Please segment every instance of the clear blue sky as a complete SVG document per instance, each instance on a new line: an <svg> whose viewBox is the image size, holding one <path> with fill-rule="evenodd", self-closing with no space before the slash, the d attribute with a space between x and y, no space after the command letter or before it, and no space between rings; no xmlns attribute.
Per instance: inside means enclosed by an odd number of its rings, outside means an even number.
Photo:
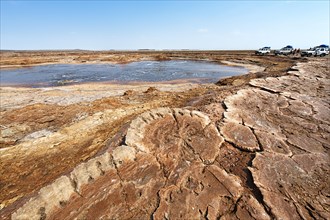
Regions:
<svg viewBox="0 0 330 220"><path fill-rule="evenodd" d="M329 7L329 0L321 1L221 1L70 1L27 1L1 0L1 49L89 49L94 50L151 48L156 49L253 49L265 46L270 46L275 49L290 44L297 48L306 48L321 44L329 44Z"/></svg>

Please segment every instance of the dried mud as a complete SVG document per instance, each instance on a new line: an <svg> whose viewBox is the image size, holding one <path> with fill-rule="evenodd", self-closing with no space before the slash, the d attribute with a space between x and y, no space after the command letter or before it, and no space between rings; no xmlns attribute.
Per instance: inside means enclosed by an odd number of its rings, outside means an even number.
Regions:
<svg viewBox="0 0 330 220"><path fill-rule="evenodd" d="M126 85L96 84L77 85L42 89L1 87L0 185L0 219L219 219L329 219L329 184L330 100L329 58L303 59L295 57L255 56L243 51L229 52L117 52L34 52L30 59L22 52L2 53L1 68L51 62L126 62L149 59L207 59L219 62L226 61L254 66L249 74L220 80L216 85L178 84Z"/></svg>

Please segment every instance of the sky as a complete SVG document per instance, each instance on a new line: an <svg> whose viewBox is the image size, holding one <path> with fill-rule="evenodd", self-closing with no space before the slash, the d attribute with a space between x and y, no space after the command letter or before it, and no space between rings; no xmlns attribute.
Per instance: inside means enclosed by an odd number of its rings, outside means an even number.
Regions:
<svg viewBox="0 0 330 220"><path fill-rule="evenodd" d="M0 49L25 50L72 49L104 50L169 49L229 50L242 50L255 49L265 46L270 46L275 49L290 45L296 48L307 48L322 44L329 44L330 39L329 26L330 0L318 1L313 0L289 1L270 1L266 0L252 1L247 0L243 1L150 1L81 1L75 0L61 1L57 0L33 1L23 0L19 1L9 0L1 0L1 20Z"/></svg>

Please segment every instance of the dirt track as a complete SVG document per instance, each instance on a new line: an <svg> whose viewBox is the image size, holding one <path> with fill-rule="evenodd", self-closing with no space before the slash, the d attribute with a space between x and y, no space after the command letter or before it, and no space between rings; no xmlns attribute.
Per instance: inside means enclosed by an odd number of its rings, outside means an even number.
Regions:
<svg viewBox="0 0 330 220"><path fill-rule="evenodd" d="M7 218L26 202L28 197L36 197L38 191L63 175L67 175L82 162L87 162L96 155L103 156L105 152L110 152L112 159L116 159L113 153L121 145L131 146L140 141L133 139L130 143L126 133L132 126L131 122L145 112L161 108L179 108L191 111L198 110L207 116L216 130L222 138L217 145L212 147L211 158L207 153L201 163L187 155L191 152L182 145L183 152L190 152L179 157L194 163L195 170L203 169L206 160L213 161L211 166L206 162L209 175L221 175L230 182L240 182L238 187L229 191L234 194L227 203L228 208L222 211L214 210L215 216L221 215L231 218L235 215L230 206L245 206L270 218L276 216L284 218L287 214L280 207L276 208L280 203L273 204L269 198L270 190L273 194L278 188L264 188L266 179L255 170L268 159L276 161L274 150L264 150L276 140L284 141L285 145L281 146L293 155L312 151L299 144L311 141L322 152L328 152L329 123L326 115L329 110L328 75L329 70L328 59L304 59L292 57L266 57L250 55L250 52L145 52L137 53L93 52L2 53L0 66L4 68L49 63L129 62L139 60L194 59L207 59L219 62L227 61L264 67L264 71L221 80L215 85L204 85L182 84L171 85L161 84L125 86L102 84L87 84L45 89L13 88L1 87L1 128L0 169L1 207L0 216ZM269 112L267 108L284 101L274 93L291 92L295 90L285 91L285 87L276 84L272 81L262 81L267 77L286 77L297 75L299 81L291 83L294 85L306 76L303 71L308 72L325 81L325 85L320 85L315 82L308 86L305 81L294 90L305 89L301 93L320 103L313 110L317 116L306 116L304 106L310 104L295 95L289 105L283 104L285 115L300 118L306 126L314 131L313 140L296 138L294 132L301 123L296 122L283 127L286 133L277 131L270 137L263 134L284 121L272 115L281 114L271 110L266 120L273 117L276 123L262 129L250 121L249 108L243 111L247 115L242 115L237 108L242 109L255 105L260 107L263 112ZM97 215L110 217L124 211L128 213L124 218L153 216L159 218L169 212L174 213L172 217L179 217L180 213L175 214L170 205L165 201L171 187L162 182L171 179L166 173L158 182L149 183L150 191L146 195L150 200L150 208L130 213L118 204L122 202L107 204L118 208ZM112 170L106 171L101 179L94 177L87 183L80 183L88 188L78 193L98 196L98 187L106 186L101 181L118 179L118 171L121 178L128 178L123 187L113 185L107 197L111 200L115 192L124 190L124 194L129 192L134 176L128 172L136 173L136 166L124 161L122 168L116 167L115 174L111 174ZM164 119L146 128L138 128L134 133L141 132L143 146L150 146L143 141L154 143L147 134L155 132L155 136L164 133L158 123L168 126L175 123ZM156 170L143 175L159 175L157 169L173 170L178 169L184 164L177 164L175 169L171 161L158 161L167 157L163 156L152 162ZM94 208L87 205L84 210L71 216L78 216L85 212L87 216L96 215ZM77 198L60 208L67 209L63 213L76 209ZM197 143L204 138L198 139L191 143L193 149L192 154L202 151ZM211 215L210 206L199 207L201 216ZM137 152L134 160L141 165L148 158ZM300 71L289 71L298 62L302 65L309 60L309 66L302 66ZM320 156L323 166L329 166L329 157ZM54 206L46 206L47 217L52 216ZM183 116L182 120L193 124L202 123ZM318 217L326 217L321 208L310 205L320 213ZM189 132L183 131L181 138L194 138ZM175 134L159 138L174 140ZM202 178L200 173L195 173L193 178L198 179ZM191 201L202 199L200 197L194 198L187 194ZM262 121L265 113L260 113L257 117ZM195 211L185 217L197 217ZM173 146L181 146L181 142L174 141ZM306 216L305 211L299 211L297 215ZM180 128L181 119L175 117ZM281 155L280 159L284 161L288 159ZM250 98L252 103L243 102ZM31 214L34 210L24 209ZM303 189L306 184L299 182ZM214 184L215 190L222 191ZM292 197L292 205L297 201ZM179 172L180 178L186 175ZM182 201L173 203L183 205ZM131 206L126 199L125 205ZM240 115L241 119L237 119L235 115ZM132 197L132 204L137 201ZM312 215L307 212L307 219ZM251 217L258 219L258 214ZM172 186L179 187L178 182ZM143 134L145 129L150 133ZM263 94L264 90L271 94ZM297 134L305 134L307 130ZM237 135L244 140L238 140ZM282 199L282 194L276 198ZM326 210L326 205L320 204ZM146 118L145 121L155 120ZM319 179L325 183L326 179ZM89 204L88 199L84 203ZM250 81L257 78L262 79Z"/></svg>

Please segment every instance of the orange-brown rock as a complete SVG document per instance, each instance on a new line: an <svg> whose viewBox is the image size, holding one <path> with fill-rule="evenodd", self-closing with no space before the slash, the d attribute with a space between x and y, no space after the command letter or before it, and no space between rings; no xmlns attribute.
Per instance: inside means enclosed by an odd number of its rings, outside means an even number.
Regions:
<svg viewBox="0 0 330 220"><path fill-rule="evenodd" d="M181 109L173 109L163 108L144 113L133 121L128 129L124 145L119 146L109 150L101 155L77 166L69 175L63 176L50 185L41 189L38 194L11 215L13 219L29 218L30 219L46 217L50 219L54 218L69 219L76 217L81 218L153 218L196 218L201 216L214 217L234 212L233 208L243 195L244 188L241 186L239 178L228 173L218 165L212 165L218 154L223 140L215 126L206 115L200 112ZM257 212L261 215L268 216L262 208ZM124 216L119 215L123 212L128 213ZM46 202L52 198L52 203ZM179 204L183 207L178 209Z"/></svg>
<svg viewBox="0 0 330 220"><path fill-rule="evenodd" d="M276 78L256 79L250 83L258 88L241 90L235 95L228 98L225 103L228 108L224 118L226 122L222 128L226 128L230 123L240 127L245 126L252 129L262 151L257 154L250 167L253 177L254 183L262 193L263 199L272 217L280 219L330 219L328 202L329 188L329 139L328 130L324 129L330 125L328 119L330 114L329 101L329 96L325 94L330 84L329 76L319 69L329 69L324 63L316 62L318 67L311 64L298 64L297 71L289 72L290 75ZM225 140L235 143L240 143L247 135L236 132L231 136L224 133ZM247 138L250 142L254 138Z"/></svg>

